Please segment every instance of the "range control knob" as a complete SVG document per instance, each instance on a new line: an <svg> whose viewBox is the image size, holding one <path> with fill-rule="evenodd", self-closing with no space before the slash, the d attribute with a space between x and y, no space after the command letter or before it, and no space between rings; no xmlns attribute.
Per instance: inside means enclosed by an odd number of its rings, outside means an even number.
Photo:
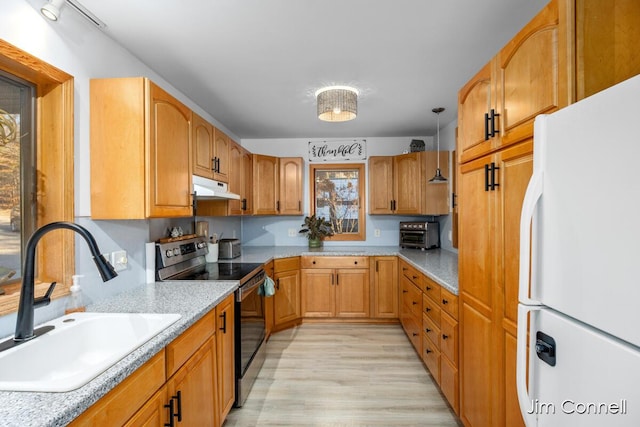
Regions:
<svg viewBox="0 0 640 427"><path fill-rule="evenodd" d="M177 248L177 247L173 249L173 254L177 256L178 255L180 255L180 248Z"/></svg>
<svg viewBox="0 0 640 427"><path fill-rule="evenodd" d="M173 251L171 249L167 249L169 250L166 250L165 254L167 258L169 258L173 256Z"/></svg>

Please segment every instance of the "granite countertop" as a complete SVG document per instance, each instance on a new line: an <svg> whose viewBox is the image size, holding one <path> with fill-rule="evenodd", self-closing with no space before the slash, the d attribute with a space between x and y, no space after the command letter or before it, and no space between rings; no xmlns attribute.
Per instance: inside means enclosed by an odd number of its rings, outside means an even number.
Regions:
<svg viewBox="0 0 640 427"><path fill-rule="evenodd" d="M173 324L81 388L68 392L12 392L0 391L0 425L5 426L64 426L70 422L146 362L234 291L239 285L239 281L195 282L182 281L148 284L134 290L120 294L103 302L88 306L86 311L97 312L157 313L179 313L182 317Z"/></svg>
<svg viewBox="0 0 640 427"><path fill-rule="evenodd" d="M417 249L404 249L397 246L371 246L367 247L353 246L329 246L311 249L305 246L280 246L276 247L266 246L242 246L242 256L231 261L236 262L254 262L265 263L273 259L290 257L315 255L324 256L398 256L413 266L439 284L454 294L458 295L458 254L442 249L421 250Z"/></svg>
<svg viewBox="0 0 640 427"><path fill-rule="evenodd" d="M0 423L4 426L65 426L146 362L239 287L239 281L200 282L196 281L168 281L148 284L87 307L89 312L139 313L177 313L181 315L180 319L81 388L64 393L14 392L0 391ZM245 246L241 258L221 261L265 263L274 259L305 255L340 256L398 256L406 261L453 293L458 295L457 254L440 249L423 251L392 246L369 247L331 246L315 249L302 246L258 247Z"/></svg>

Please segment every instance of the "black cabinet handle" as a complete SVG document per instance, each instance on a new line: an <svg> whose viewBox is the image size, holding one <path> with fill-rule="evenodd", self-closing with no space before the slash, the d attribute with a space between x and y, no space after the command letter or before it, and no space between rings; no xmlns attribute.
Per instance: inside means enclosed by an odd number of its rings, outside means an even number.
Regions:
<svg viewBox="0 0 640 427"><path fill-rule="evenodd" d="M276 211L278 211L279 213L280 209L280 202L279 199L276 203Z"/></svg>
<svg viewBox="0 0 640 427"><path fill-rule="evenodd" d="M414 336L418 336L418 333L413 332L412 335L412 336L416 337Z"/></svg>
<svg viewBox="0 0 640 427"><path fill-rule="evenodd" d="M173 404L173 398L169 400L169 403L163 406L169 410L169 419L168 423L164 423L164 427L174 427L174 420L175 414Z"/></svg>
<svg viewBox="0 0 640 427"><path fill-rule="evenodd" d="M401 291L404 293L408 293L408 291L404 289Z"/></svg>
<svg viewBox="0 0 640 427"><path fill-rule="evenodd" d="M390 200L390 210L393 210L393 200Z"/></svg>
<svg viewBox="0 0 640 427"><path fill-rule="evenodd" d="M496 166L494 162L492 162L491 165L491 189L492 191L496 189L496 187L499 187L499 183L496 182L496 170L499 170L500 168Z"/></svg>
<svg viewBox="0 0 640 427"><path fill-rule="evenodd" d="M223 324L221 328L219 329L224 333L226 333L227 319L227 315L226 317L227 312L223 312L219 317L222 318L223 322Z"/></svg>
<svg viewBox="0 0 640 427"><path fill-rule="evenodd" d="M491 187L489 180L489 175L490 169L488 164L485 164L484 166L485 178L485 191L489 191Z"/></svg>
<svg viewBox="0 0 640 427"><path fill-rule="evenodd" d="M449 338L449 336L445 334L442 334L443 341L444 340L445 340Z"/></svg>
<svg viewBox="0 0 640 427"><path fill-rule="evenodd" d="M426 307L425 310L426 312L430 312L432 310L428 307Z"/></svg>
<svg viewBox="0 0 640 427"><path fill-rule="evenodd" d="M356 261L354 261L354 264L356 265L359 263Z"/></svg>
<svg viewBox="0 0 640 427"><path fill-rule="evenodd" d="M430 328L426 328L425 331L426 333L430 333L432 330Z"/></svg>
<svg viewBox="0 0 640 427"><path fill-rule="evenodd" d="M375 267L375 271L377 272L379 271L378 262L380 261L376 260Z"/></svg>
<svg viewBox="0 0 640 427"><path fill-rule="evenodd" d="M444 299L442 299L442 304L444 305L448 304L448 300Z"/></svg>
<svg viewBox="0 0 640 427"><path fill-rule="evenodd" d="M299 201L298 204L298 210L301 211L302 210L301 205L301 201Z"/></svg>
<svg viewBox="0 0 640 427"><path fill-rule="evenodd" d="M432 350L427 349L425 350L426 354L428 354L432 353Z"/></svg>
<svg viewBox="0 0 640 427"><path fill-rule="evenodd" d="M416 301L412 301L412 305L417 305L417 302Z"/></svg>
<svg viewBox="0 0 640 427"><path fill-rule="evenodd" d="M311 262L313 263L311 264L314 264L315 266L316 262L315 260Z"/></svg>
<svg viewBox="0 0 640 427"><path fill-rule="evenodd" d="M276 279L276 285L275 283L276 290L279 290L280 289L279 284L279 278Z"/></svg>
<svg viewBox="0 0 640 427"><path fill-rule="evenodd" d="M429 286L426 286L426 290L429 291L433 288Z"/></svg>
<svg viewBox="0 0 640 427"><path fill-rule="evenodd" d="M339 275L340 274L336 273L336 286L340 285L339 284Z"/></svg>
<svg viewBox="0 0 640 427"><path fill-rule="evenodd" d="M247 199L245 198L243 198L241 204L241 210L246 211L247 209Z"/></svg>
<svg viewBox="0 0 640 427"><path fill-rule="evenodd" d="M491 137L494 137L500 132L496 125L496 118L500 116L500 114L496 114L495 109L491 109L490 115L491 127Z"/></svg>
<svg viewBox="0 0 640 427"><path fill-rule="evenodd" d="M486 141L490 138L490 134L489 121L490 120L489 115L490 114L486 113L484 115L484 140Z"/></svg>
<svg viewBox="0 0 640 427"><path fill-rule="evenodd" d="M177 405L177 411L175 415L177 418L179 423L180 422L182 421L182 414L181 407L182 409L181 402L181 391L177 391L177 394L171 398L173 399L171 400L176 399Z"/></svg>

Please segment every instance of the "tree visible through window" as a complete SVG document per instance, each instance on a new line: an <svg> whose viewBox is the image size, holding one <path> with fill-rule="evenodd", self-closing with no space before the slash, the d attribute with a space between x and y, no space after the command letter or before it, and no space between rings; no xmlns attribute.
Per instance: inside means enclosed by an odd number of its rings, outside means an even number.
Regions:
<svg viewBox="0 0 640 427"><path fill-rule="evenodd" d="M365 228L363 204L363 194L365 193L364 164L319 164L311 166L311 179L312 209L316 216L325 217L331 224L335 234L329 239L334 240L365 240Z"/></svg>

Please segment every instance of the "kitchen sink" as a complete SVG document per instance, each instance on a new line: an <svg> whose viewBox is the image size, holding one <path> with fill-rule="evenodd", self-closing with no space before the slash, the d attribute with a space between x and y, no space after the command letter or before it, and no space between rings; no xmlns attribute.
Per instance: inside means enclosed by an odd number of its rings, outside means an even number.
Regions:
<svg viewBox="0 0 640 427"><path fill-rule="evenodd" d="M0 390L9 391L59 392L74 390L84 385L172 324L180 318L180 314L118 313L73 313L51 321L41 326L55 326L52 331L0 353Z"/></svg>

